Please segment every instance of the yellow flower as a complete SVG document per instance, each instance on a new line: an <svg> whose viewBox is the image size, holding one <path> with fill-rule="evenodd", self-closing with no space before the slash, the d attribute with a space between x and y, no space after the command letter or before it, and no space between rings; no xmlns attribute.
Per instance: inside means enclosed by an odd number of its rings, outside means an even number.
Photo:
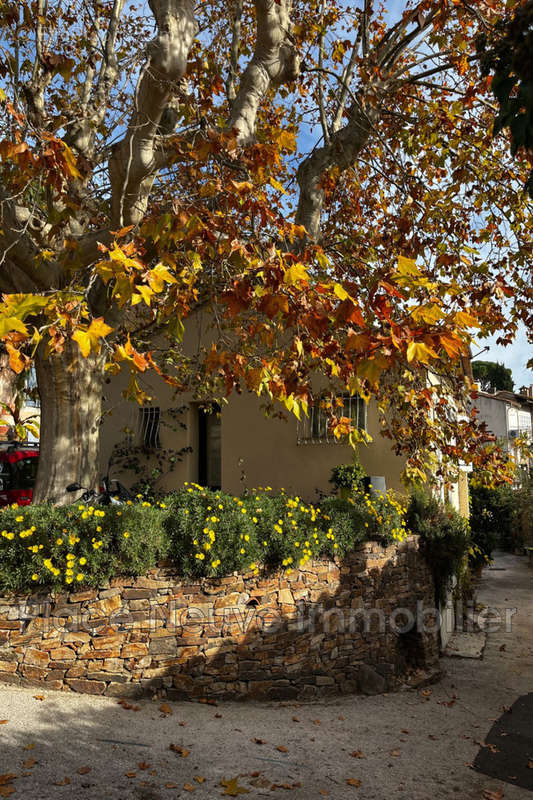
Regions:
<svg viewBox="0 0 533 800"><path fill-rule="evenodd" d="M76 581L80 582L81 581L83 580L84 576L82 573L78 573L76 576Z"/></svg>
<svg viewBox="0 0 533 800"><path fill-rule="evenodd" d="M57 540L56 538L56 544L60 546L61 545L63 544L63 540L62 538L58 538Z"/></svg>
<svg viewBox="0 0 533 800"><path fill-rule="evenodd" d="M22 522L24 518L22 515L20 515L16 517L16 522Z"/></svg>
<svg viewBox="0 0 533 800"><path fill-rule="evenodd" d="M247 533L244 537L245 541L247 541L247 543L250 539L249 535Z"/></svg>
<svg viewBox="0 0 533 800"><path fill-rule="evenodd" d="M73 569L69 568L68 567L65 571L65 574L68 575L73 575Z"/></svg>
<svg viewBox="0 0 533 800"><path fill-rule="evenodd" d="M241 554L245 554L245 552L246 552L244 548L241 548L240 551Z"/></svg>
<svg viewBox="0 0 533 800"><path fill-rule="evenodd" d="M83 557L79 559L79 564L81 565L85 565L87 563L87 559L84 557Z"/></svg>
<svg viewBox="0 0 533 800"><path fill-rule="evenodd" d="M130 537L130 533L129 531L125 531L124 530L123 537L127 539L128 538Z"/></svg>
<svg viewBox="0 0 533 800"><path fill-rule="evenodd" d="M254 523L257 523L258 522L258 518L254 516L253 519L252 517Z"/></svg>
<svg viewBox="0 0 533 800"><path fill-rule="evenodd" d="M101 532L102 531L102 527L100 525L96 526L96 532Z"/></svg>
<svg viewBox="0 0 533 800"><path fill-rule="evenodd" d="M73 577L71 576L67 576L65 580L66 583L69 584L73 582Z"/></svg>
<svg viewBox="0 0 533 800"><path fill-rule="evenodd" d="M242 514L246 514L247 512L248 511L244 508L241 508L241 512Z"/></svg>
<svg viewBox="0 0 533 800"><path fill-rule="evenodd" d="M151 503L147 501L144 501L142 504L143 507L151 507Z"/></svg>
<svg viewBox="0 0 533 800"><path fill-rule="evenodd" d="M33 573L32 576L31 575L33 581L34 581L38 580L38 576L39 577L37 573Z"/></svg>

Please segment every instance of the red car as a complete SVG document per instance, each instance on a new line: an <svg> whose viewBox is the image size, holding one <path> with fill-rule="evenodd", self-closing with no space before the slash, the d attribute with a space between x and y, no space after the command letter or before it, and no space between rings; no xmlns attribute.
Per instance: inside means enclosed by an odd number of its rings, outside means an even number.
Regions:
<svg viewBox="0 0 533 800"><path fill-rule="evenodd" d="M15 503L19 505L27 505L31 503L38 465L39 455L38 445L27 445L19 443L6 443L5 449L0 449L0 506L6 506Z"/></svg>

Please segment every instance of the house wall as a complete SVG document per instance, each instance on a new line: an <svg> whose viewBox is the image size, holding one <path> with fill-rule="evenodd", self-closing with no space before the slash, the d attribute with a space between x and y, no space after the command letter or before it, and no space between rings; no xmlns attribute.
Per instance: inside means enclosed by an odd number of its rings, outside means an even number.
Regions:
<svg viewBox="0 0 533 800"><path fill-rule="evenodd" d="M251 394L234 394L223 407L221 415L222 489L239 495L246 488L269 485L275 490L283 488L308 500L317 500L317 491L329 493L332 488L329 479L333 466L353 461L353 451L349 445L336 443L298 444L296 419L291 414L287 420L265 417L258 398ZM143 388L153 399L152 403L162 409L162 421L160 433L161 449L189 447L193 450L160 483L167 490L179 488L185 481L198 481L198 431L196 406L188 396L175 398L171 389L155 374L144 379ZM119 376L108 383L105 404L107 411L101 430L102 469L105 473L113 447L125 439L125 428L137 432L139 424L139 405L121 398L121 391L126 381ZM381 436L376 405L372 401L367 410L367 428L374 440L369 446L359 445L359 457L369 476L385 476L387 488L405 491L401 481L404 460L393 453L389 441ZM111 471L112 477L120 477L126 485L131 485L136 478L130 473L122 473L114 467ZM185 411L174 419L168 409L185 406ZM138 442L138 433L131 441Z"/></svg>
<svg viewBox="0 0 533 800"><path fill-rule="evenodd" d="M478 410L480 420L486 422L488 430L498 438L507 439L508 430L507 425L507 403L503 400L484 396L480 394L475 401L475 406Z"/></svg>

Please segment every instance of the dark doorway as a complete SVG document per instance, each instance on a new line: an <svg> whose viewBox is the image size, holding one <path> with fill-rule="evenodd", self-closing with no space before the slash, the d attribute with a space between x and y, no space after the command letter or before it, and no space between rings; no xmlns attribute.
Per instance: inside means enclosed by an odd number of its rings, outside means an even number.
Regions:
<svg viewBox="0 0 533 800"><path fill-rule="evenodd" d="M198 484L213 489L221 489L221 408L216 404L208 410L198 407L198 452L199 456L198 467Z"/></svg>

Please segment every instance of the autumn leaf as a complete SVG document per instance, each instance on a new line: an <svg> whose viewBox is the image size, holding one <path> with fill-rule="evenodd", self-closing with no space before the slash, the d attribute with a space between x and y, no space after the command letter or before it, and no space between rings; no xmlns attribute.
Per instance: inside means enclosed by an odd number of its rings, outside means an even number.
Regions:
<svg viewBox="0 0 533 800"><path fill-rule="evenodd" d="M362 786L361 785L361 781L357 779L353 778L348 778L347 780L346 778L346 783L351 786L358 787Z"/></svg>
<svg viewBox="0 0 533 800"><path fill-rule="evenodd" d="M30 769L37 763L35 759L33 758L27 758L23 763L24 768L29 769Z"/></svg>
<svg viewBox="0 0 533 800"><path fill-rule="evenodd" d="M288 752L286 747L279 745L281 746L277 746L276 748L279 752L286 753Z"/></svg>
<svg viewBox="0 0 533 800"><path fill-rule="evenodd" d="M249 790L245 788L238 785L238 776L230 780L223 779L221 782L221 786L225 787L225 791L221 794L235 797L240 794L249 793Z"/></svg>
<svg viewBox="0 0 533 800"><path fill-rule="evenodd" d="M39 701L45 701L45 696L41 695L35 695L34 698L35 699Z"/></svg>
<svg viewBox="0 0 533 800"><path fill-rule="evenodd" d="M169 751L170 750L174 752L178 755L184 758L188 756L190 752L190 751L178 745L170 743L169 747Z"/></svg>
<svg viewBox="0 0 533 800"><path fill-rule="evenodd" d="M284 283L288 285L297 285L303 281L307 281L309 277L305 266L299 262L284 270Z"/></svg>
<svg viewBox="0 0 533 800"><path fill-rule="evenodd" d="M165 703L163 703L159 708L159 709L163 714L167 715L171 715L173 712L172 708L169 704Z"/></svg>
<svg viewBox="0 0 533 800"><path fill-rule="evenodd" d="M199 775L195 775L194 778L194 779L197 783L202 784L205 782L205 777Z"/></svg>
<svg viewBox="0 0 533 800"><path fill-rule="evenodd" d="M16 792L16 790L13 786L9 785L0 785L0 796L3 797L7 797Z"/></svg>
<svg viewBox="0 0 533 800"><path fill-rule="evenodd" d="M61 780L56 781L55 780L54 785L59 786L63 786L68 785L72 782L68 776L66 776Z"/></svg>
<svg viewBox="0 0 533 800"><path fill-rule="evenodd" d="M3 725L8 723L8 720L6 719L2 720L0 720L0 725Z"/></svg>
<svg viewBox="0 0 533 800"><path fill-rule="evenodd" d="M437 358L437 355L432 348L422 342L411 341L407 348L407 358L408 362L418 361L425 364L428 363L430 358Z"/></svg>
<svg viewBox="0 0 533 800"><path fill-rule="evenodd" d="M355 758L359 758L360 759L364 758L362 751L358 750L353 750L350 755Z"/></svg>
<svg viewBox="0 0 533 800"><path fill-rule="evenodd" d="M183 789L189 792L193 792L195 791L195 787L191 784L189 783L185 783Z"/></svg>
<svg viewBox="0 0 533 800"><path fill-rule="evenodd" d="M77 772L78 774L83 775L88 774L91 770L92 768L88 766L83 766L79 768L78 767Z"/></svg>
<svg viewBox="0 0 533 800"><path fill-rule="evenodd" d="M78 329L73 333L72 338L77 342L84 357L88 357L91 352L100 352L101 346L100 338L103 338L113 331L113 328L107 325L104 321L102 317L90 321L92 322L86 330Z"/></svg>

